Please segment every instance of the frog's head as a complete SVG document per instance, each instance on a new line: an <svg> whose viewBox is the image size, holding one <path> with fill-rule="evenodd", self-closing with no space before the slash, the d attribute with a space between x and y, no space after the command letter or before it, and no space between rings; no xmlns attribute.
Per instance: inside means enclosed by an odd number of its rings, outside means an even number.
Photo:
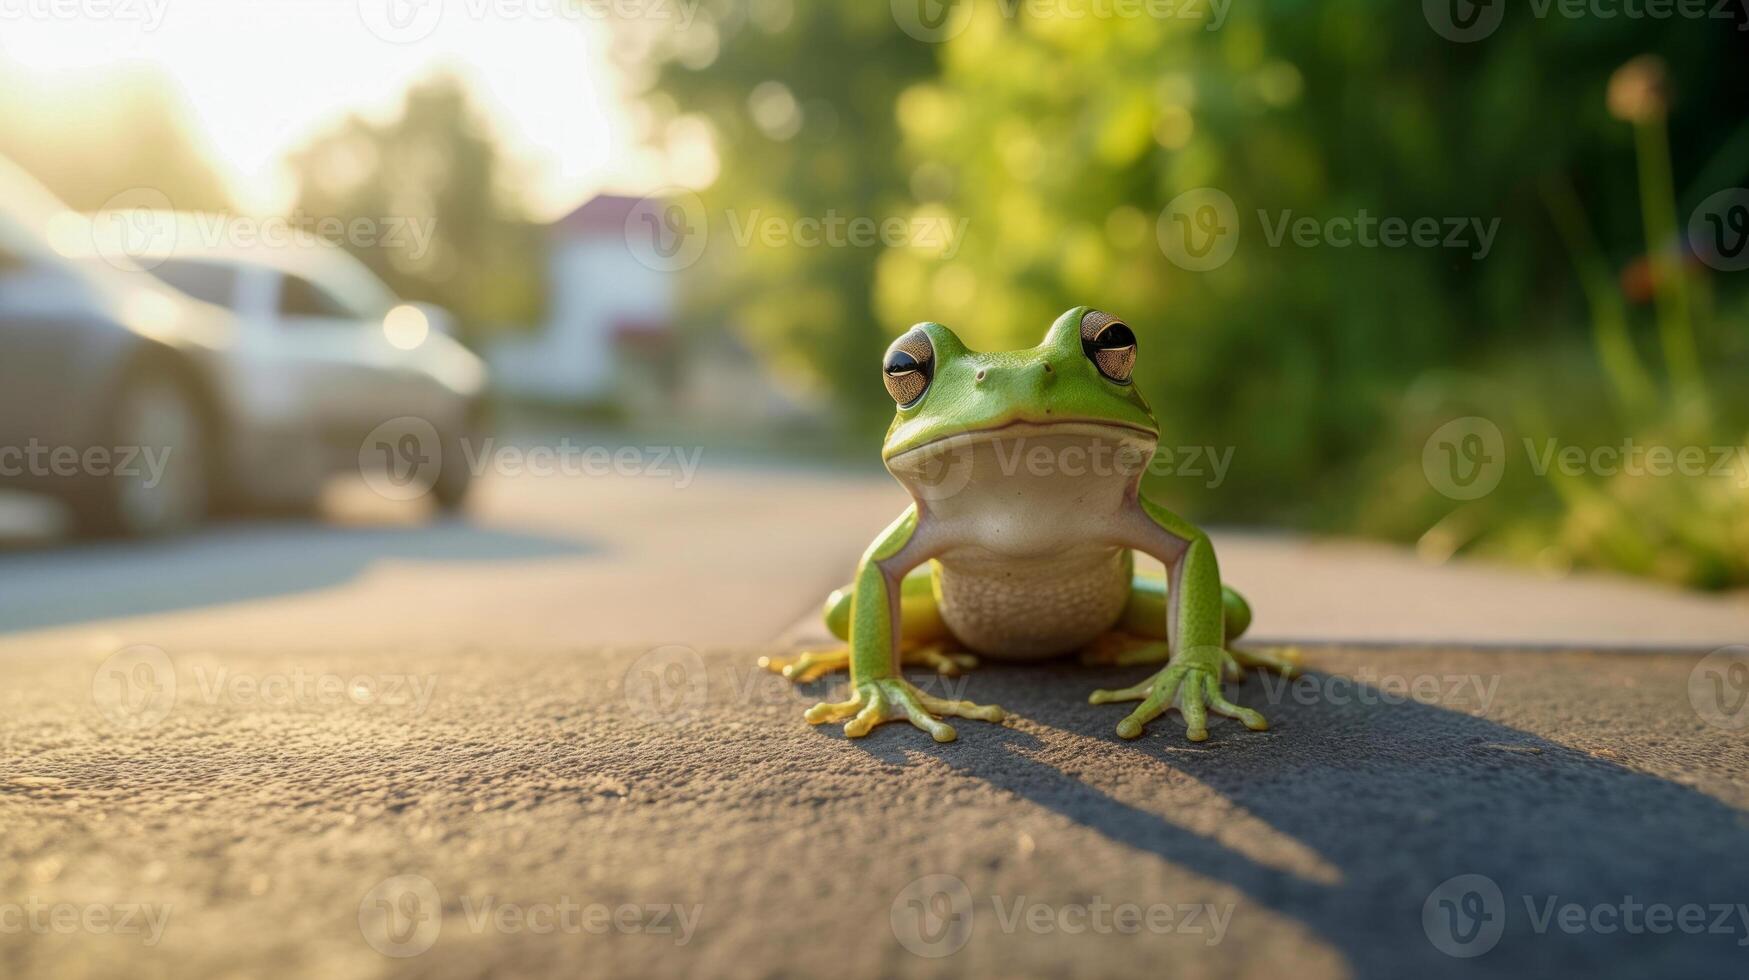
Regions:
<svg viewBox="0 0 1749 980"><path fill-rule="evenodd" d="M1040 344L1028 350L983 353L968 349L950 329L934 321L918 324L891 344L882 365L883 381L898 407L883 447L883 460L902 482L945 452L1009 438L1066 437L1117 450L1146 466L1158 441L1158 426L1148 406L1130 380L1138 349L1133 331L1114 315L1081 306L1063 313L1048 329Z"/></svg>

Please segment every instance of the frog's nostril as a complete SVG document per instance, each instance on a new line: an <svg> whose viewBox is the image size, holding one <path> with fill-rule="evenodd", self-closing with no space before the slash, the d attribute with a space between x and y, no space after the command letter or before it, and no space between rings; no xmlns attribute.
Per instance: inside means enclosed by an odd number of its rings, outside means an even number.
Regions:
<svg viewBox="0 0 1749 980"><path fill-rule="evenodd" d="M1054 369L1050 363L1047 362L1042 365L1044 373L1049 374L1053 373Z"/></svg>
<svg viewBox="0 0 1749 980"><path fill-rule="evenodd" d="M984 369L979 369L975 375L975 381L980 382L984 381L987 375L987 371Z"/></svg>

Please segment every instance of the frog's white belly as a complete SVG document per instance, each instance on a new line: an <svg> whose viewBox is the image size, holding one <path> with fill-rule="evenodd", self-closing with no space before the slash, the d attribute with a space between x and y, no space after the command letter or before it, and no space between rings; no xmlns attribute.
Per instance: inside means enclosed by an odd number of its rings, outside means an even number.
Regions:
<svg viewBox="0 0 1749 980"><path fill-rule="evenodd" d="M899 458L888 465L918 496L920 534L947 543L937 556L939 612L956 638L973 651L995 659L1037 659L1072 652L1116 624L1130 595L1130 564L1115 532L1126 509L1134 507L1134 489L1153 448L1152 438L1110 426L1084 423L1011 425L996 436L976 434L935 451L945 477L924 485L918 460Z"/></svg>
<svg viewBox="0 0 1749 980"><path fill-rule="evenodd" d="M1021 560L967 551L939 560L937 596L940 615L955 637L969 649L995 660L1035 660L1073 652L1117 624L1130 594L1130 566L1120 548L1094 547L1057 557Z"/></svg>

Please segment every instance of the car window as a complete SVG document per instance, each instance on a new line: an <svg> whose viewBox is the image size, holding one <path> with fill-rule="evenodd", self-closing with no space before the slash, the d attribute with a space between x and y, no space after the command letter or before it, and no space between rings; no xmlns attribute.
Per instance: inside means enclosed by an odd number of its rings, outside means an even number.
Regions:
<svg viewBox="0 0 1749 980"><path fill-rule="evenodd" d="M234 267L216 263L185 260L170 260L159 264L151 270L158 278L176 290L202 301L232 308L236 308L237 290L237 271Z"/></svg>
<svg viewBox="0 0 1749 980"><path fill-rule="evenodd" d="M279 304L279 313L286 317L305 317L349 319L356 317L355 313L327 290L303 277L288 274L283 276Z"/></svg>

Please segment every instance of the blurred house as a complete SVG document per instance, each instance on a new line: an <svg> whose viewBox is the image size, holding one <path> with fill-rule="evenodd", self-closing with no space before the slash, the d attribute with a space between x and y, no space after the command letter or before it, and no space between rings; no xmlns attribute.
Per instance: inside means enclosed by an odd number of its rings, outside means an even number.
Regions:
<svg viewBox="0 0 1749 980"><path fill-rule="evenodd" d="M672 389L676 273L651 268L638 260L626 242L626 224L640 198L598 194L548 228L547 318L531 333L502 340L490 349L488 359L500 391L513 398L563 405L620 404L635 410L640 399L662 395Z"/></svg>
<svg viewBox="0 0 1749 980"><path fill-rule="evenodd" d="M497 341L487 353L497 391L513 399L552 406L612 407L644 420L682 420L697 426L735 429L816 423L828 410L822 398L807 399L786 391L752 349L729 327L683 334L676 327L682 271L663 271L642 260L627 241L627 227L644 199L600 194L548 227L546 320L532 331Z"/></svg>

